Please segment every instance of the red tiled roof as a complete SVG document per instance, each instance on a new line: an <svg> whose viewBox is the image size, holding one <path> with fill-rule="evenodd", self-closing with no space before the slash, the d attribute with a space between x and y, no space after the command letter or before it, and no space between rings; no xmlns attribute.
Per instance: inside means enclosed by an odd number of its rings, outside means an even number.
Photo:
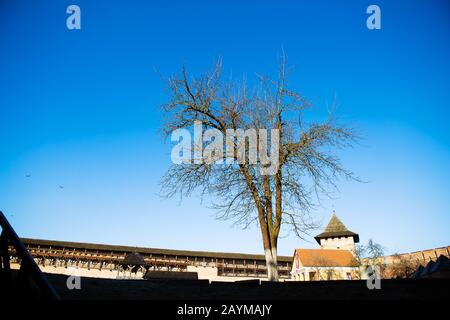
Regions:
<svg viewBox="0 0 450 320"><path fill-rule="evenodd" d="M358 264L354 256L351 252L347 250L335 249L295 249L295 257L301 266L308 267L357 267Z"/></svg>

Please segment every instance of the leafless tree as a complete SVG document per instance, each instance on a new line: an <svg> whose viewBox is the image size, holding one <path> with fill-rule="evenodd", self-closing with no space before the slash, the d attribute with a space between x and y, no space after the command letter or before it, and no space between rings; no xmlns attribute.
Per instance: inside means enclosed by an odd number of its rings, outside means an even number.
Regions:
<svg viewBox="0 0 450 320"><path fill-rule="evenodd" d="M164 130L167 135L180 128L192 128L194 121L201 121L204 129L217 129L226 136L227 129L237 130L260 129L278 129L280 142L278 158L278 169L275 175L261 175L261 163L253 164L248 161L249 153L245 154L245 163L193 163L173 164L163 177L161 183L163 196L171 197L177 194L181 196L190 195L196 190L212 199L211 204L220 219L231 219L245 227L256 221L260 228L266 260L269 280L278 281L277 260L277 245L282 225L288 225L290 230L302 239L311 229L316 227L309 213L319 196L335 190L337 178L355 179L354 174L342 166L339 158L333 153L336 149L351 146L355 141L354 131L347 126L339 125L331 112L326 121L319 123L306 123L303 113L312 106L299 94L288 87L286 56L281 55L277 79L256 75L257 84L251 89L243 82L223 79L221 60L216 64L212 71L197 77L189 76L183 66L181 72L166 80L171 97L163 107L166 118ZM233 153L232 157L235 161L238 155ZM232 141L235 146L240 142ZM258 139L265 139L258 134Z"/></svg>
<svg viewBox="0 0 450 320"><path fill-rule="evenodd" d="M410 278L411 276L417 269L421 265L418 260L406 255L394 254L392 261L387 267L386 273L389 278Z"/></svg>
<svg viewBox="0 0 450 320"><path fill-rule="evenodd" d="M385 249L381 244L377 243L373 240L369 238L367 245L360 244L356 246L355 255L356 259L361 263L364 261L376 264L380 262L384 255Z"/></svg>
<svg viewBox="0 0 450 320"><path fill-rule="evenodd" d="M360 244L356 246L355 255L355 260L363 269L367 269L368 266L374 266L378 267L382 276L385 277L386 267L384 259L385 248L380 244L369 238L367 245Z"/></svg>

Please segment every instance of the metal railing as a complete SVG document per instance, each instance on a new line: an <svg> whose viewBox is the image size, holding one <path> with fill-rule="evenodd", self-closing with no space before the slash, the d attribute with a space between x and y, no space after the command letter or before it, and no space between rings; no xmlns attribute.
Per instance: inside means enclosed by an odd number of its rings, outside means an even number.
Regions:
<svg viewBox="0 0 450 320"><path fill-rule="evenodd" d="M25 295L31 295L32 285L32 280L38 288L40 297L52 300L59 300L59 296L40 269L2 212L0 210L0 225L2 229L0 237L0 285L1 294L11 298L14 294ZM19 259L22 261L18 272L17 279L13 279L13 275L11 271L9 250L8 247L10 243L13 246Z"/></svg>

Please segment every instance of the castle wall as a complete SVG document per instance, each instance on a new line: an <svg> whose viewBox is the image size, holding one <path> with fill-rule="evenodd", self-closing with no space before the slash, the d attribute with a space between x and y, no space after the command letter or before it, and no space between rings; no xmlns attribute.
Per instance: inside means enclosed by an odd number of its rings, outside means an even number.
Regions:
<svg viewBox="0 0 450 320"><path fill-rule="evenodd" d="M39 265L40 270L45 273L66 275L69 276L73 275L78 276L84 277L103 278L115 279L119 276L117 270L105 269L100 270L96 268L75 267L54 266L50 265L42 266L44 265ZM21 264L13 262L11 264L11 269L19 269Z"/></svg>
<svg viewBox="0 0 450 320"><path fill-rule="evenodd" d="M446 247L443 247L431 249L424 250L410 253L404 253L399 255L399 257L418 261L420 264L425 265L431 260L435 261L441 255L443 255L450 258L450 246ZM385 256L385 264L392 264L396 262L397 256L395 255Z"/></svg>
<svg viewBox="0 0 450 320"><path fill-rule="evenodd" d="M97 268L87 268L86 266L78 267L75 266L71 267L66 267L59 265L56 266L52 265L46 265L38 264L41 271L45 273L66 275L69 276L75 276L97 278L119 279L125 277L130 280L130 272L123 272L118 273L117 269L105 268L101 270ZM203 280L227 282L250 280L255 280L259 279L263 281L267 279L257 277L233 276L222 276L218 275L218 268L209 266L188 266L186 271L191 272L197 272L198 276L198 279ZM131 273L131 279L143 279L144 274L141 272ZM19 270L20 264L16 262L11 262L11 269Z"/></svg>

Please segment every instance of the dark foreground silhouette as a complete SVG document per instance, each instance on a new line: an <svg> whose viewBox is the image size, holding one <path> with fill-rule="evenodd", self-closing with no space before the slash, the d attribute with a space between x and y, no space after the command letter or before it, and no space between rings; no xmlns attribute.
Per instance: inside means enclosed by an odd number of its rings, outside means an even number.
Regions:
<svg viewBox="0 0 450 320"><path fill-rule="evenodd" d="M47 278L57 291L62 299L149 299L153 300L166 299L203 299L207 300L226 299L259 300L263 299L286 300L345 300L400 299L404 300L415 299L450 299L450 279L433 279L381 280L381 289L368 290L366 281L332 281L310 282L289 282L271 283L255 281L231 282L211 282L200 280L195 281L187 280L124 280L89 278L81 278L81 289L68 290L66 283L68 276L50 274L46 274Z"/></svg>

